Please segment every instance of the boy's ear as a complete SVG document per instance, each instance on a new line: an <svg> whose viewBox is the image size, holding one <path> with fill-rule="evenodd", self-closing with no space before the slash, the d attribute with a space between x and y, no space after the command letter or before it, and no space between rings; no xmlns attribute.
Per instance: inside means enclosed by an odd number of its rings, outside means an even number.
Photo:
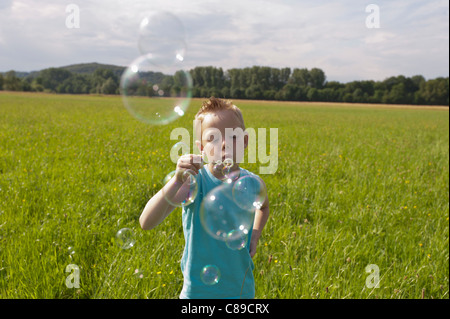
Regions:
<svg viewBox="0 0 450 319"><path fill-rule="evenodd" d="M249 137L247 131L245 131L244 134L244 148L245 150L248 146Z"/></svg>

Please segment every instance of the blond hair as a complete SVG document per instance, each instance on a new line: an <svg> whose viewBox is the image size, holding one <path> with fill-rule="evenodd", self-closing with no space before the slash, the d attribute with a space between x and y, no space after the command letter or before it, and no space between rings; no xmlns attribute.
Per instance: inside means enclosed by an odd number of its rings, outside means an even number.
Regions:
<svg viewBox="0 0 450 319"><path fill-rule="evenodd" d="M224 110L229 110L233 112L236 116L243 130L245 130L245 126L243 116L240 109L229 100L224 100L219 98L211 97L202 103L202 106L195 116L195 120L200 120L198 121L203 122L205 115L217 112Z"/></svg>

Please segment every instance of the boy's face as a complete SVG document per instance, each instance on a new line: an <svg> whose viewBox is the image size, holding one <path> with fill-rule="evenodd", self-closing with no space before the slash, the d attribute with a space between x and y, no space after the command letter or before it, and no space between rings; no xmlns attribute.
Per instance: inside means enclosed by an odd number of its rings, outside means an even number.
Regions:
<svg viewBox="0 0 450 319"><path fill-rule="evenodd" d="M202 122L202 135L201 148L199 149L205 153L210 163L220 160L222 161L228 158L232 158L235 164L242 161L244 150L248 144L248 137L242 128L242 124L235 113L230 110L222 110L217 112L206 114ZM201 144L197 140L197 146Z"/></svg>

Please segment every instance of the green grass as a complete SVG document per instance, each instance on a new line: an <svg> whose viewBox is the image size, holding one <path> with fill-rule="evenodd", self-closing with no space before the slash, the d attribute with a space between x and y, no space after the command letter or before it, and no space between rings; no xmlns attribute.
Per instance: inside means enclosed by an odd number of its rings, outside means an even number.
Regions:
<svg viewBox="0 0 450 319"><path fill-rule="evenodd" d="M254 259L257 298L422 298L449 298L449 109L399 108L246 101L235 101L243 111L247 128L279 128L279 165L276 175L261 175L267 184L271 211ZM141 231L138 219L148 199L159 190L163 177L175 168L169 156L171 146L170 133L175 127L184 127L192 132L192 120L201 103L194 99L185 117L165 126L150 126L135 120L127 111L119 97L0 93L0 298L178 298L182 285L182 276L179 265L184 245L180 209L175 210L160 226L151 231ZM133 249L121 250L114 242L116 232L123 227L133 228L137 241ZM74 263L80 267L80 289L67 288L65 267ZM380 288L367 288L365 267L370 264L379 266ZM258 174L258 163L241 165ZM67 247L74 247L75 253L71 255Z"/></svg>

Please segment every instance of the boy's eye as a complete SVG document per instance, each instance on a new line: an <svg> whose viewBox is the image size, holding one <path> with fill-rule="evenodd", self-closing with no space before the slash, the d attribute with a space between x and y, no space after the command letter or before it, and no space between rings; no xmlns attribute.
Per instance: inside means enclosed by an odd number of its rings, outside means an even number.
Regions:
<svg viewBox="0 0 450 319"><path fill-rule="evenodd" d="M207 140L207 142L212 143L213 142L217 142L218 140L218 138L216 137L209 137Z"/></svg>

